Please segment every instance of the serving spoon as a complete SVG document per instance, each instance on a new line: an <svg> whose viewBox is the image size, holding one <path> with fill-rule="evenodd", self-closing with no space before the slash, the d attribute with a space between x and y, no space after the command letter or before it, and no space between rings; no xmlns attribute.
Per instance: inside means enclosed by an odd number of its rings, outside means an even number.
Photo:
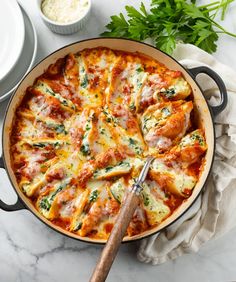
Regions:
<svg viewBox="0 0 236 282"><path fill-rule="evenodd" d="M92 282L103 282L105 281L118 251L119 247L126 232L127 228L138 205L140 200L140 194L142 190L142 184L145 180L151 164L154 159L152 156L148 156L139 176L135 183L133 184L130 192L128 191L126 198L122 205L116 221L106 244L103 250L99 259L92 275L89 281Z"/></svg>

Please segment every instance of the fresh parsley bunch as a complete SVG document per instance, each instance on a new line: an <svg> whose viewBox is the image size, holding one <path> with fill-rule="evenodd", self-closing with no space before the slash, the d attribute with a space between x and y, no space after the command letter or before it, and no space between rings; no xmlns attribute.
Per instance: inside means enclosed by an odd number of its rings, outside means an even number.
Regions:
<svg viewBox="0 0 236 282"><path fill-rule="evenodd" d="M189 1L181 0L152 0L150 12L149 13L142 2L139 10L138 10L131 6L126 6L128 20L126 20L123 14L111 16L111 21L106 27L108 30L101 34L103 36L128 38L142 41L148 38L152 38L154 40L156 47L165 52L171 54L175 48L177 42L191 43L210 53L216 52L217 47L218 33L224 33L236 38L236 34L233 34L227 31L219 24L214 19L218 12L221 11L221 20L223 20L225 16L226 10L231 2L235 0L227 0L215 1L207 5L197 6L194 0Z"/></svg>

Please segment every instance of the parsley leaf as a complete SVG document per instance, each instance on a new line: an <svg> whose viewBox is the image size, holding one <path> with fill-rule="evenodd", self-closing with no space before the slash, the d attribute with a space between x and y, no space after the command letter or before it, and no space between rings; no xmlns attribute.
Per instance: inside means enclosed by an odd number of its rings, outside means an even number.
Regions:
<svg viewBox="0 0 236 282"><path fill-rule="evenodd" d="M156 47L159 48L159 49L164 51L164 49L166 53L171 54L175 48L176 46L176 41L174 36L170 35L171 36L161 36L157 39L155 43L156 43Z"/></svg>

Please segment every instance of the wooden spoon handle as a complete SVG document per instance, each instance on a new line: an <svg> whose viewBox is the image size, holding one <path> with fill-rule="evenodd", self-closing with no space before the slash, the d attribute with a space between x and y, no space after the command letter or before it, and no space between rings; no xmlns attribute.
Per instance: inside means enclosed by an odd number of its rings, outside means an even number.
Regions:
<svg viewBox="0 0 236 282"><path fill-rule="evenodd" d="M107 242L103 250L99 260L93 273L90 279L90 282L104 282L106 279L110 269L118 251L119 247L126 232L128 226L130 222L135 210L139 203L139 197L136 193L132 192L128 192L128 194L121 208L114 226Z"/></svg>

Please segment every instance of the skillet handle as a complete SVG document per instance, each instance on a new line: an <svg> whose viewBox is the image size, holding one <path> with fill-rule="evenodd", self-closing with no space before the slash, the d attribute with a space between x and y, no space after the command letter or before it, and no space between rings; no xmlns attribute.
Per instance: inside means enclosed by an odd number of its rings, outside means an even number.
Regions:
<svg viewBox="0 0 236 282"><path fill-rule="evenodd" d="M210 106L214 116L215 116L222 112L225 108L227 104L228 100L227 91L224 83L220 76L214 71L211 69L205 66L199 66L201 67L191 68L193 69L188 69L194 78L196 78L198 74L203 73L208 75L208 76L214 80L218 87L220 92L220 96L221 100L219 105L215 106Z"/></svg>
<svg viewBox="0 0 236 282"><path fill-rule="evenodd" d="M0 200L0 209L2 209L6 211L15 211L23 209L25 209L25 207L19 197L17 195L17 200L15 204L11 205L9 205ZM0 157L0 168L6 169L5 168L3 158L4 157Z"/></svg>

